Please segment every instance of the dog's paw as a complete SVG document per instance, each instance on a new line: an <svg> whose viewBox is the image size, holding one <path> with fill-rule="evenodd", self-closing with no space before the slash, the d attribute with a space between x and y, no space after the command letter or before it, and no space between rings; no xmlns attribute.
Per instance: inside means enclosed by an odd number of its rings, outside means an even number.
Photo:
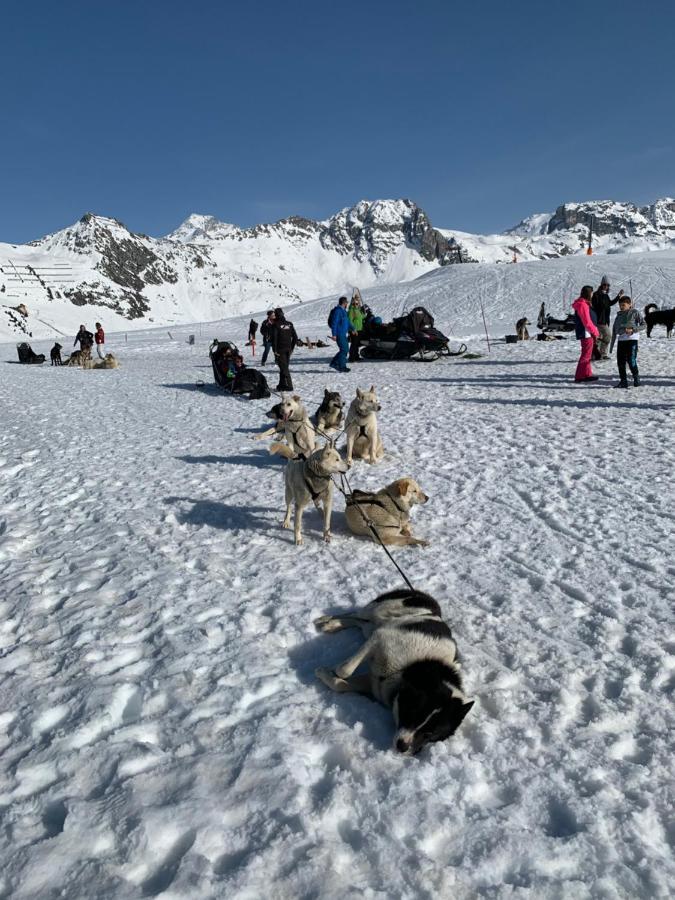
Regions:
<svg viewBox="0 0 675 900"><path fill-rule="evenodd" d="M290 529L291 527L291 521L285 519L282 523L282 528L285 529Z"/></svg>
<svg viewBox="0 0 675 900"><path fill-rule="evenodd" d="M324 542L329 543L331 542L332 536L330 532L325 532L323 538Z"/></svg>
<svg viewBox="0 0 675 900"><path fill-rule="evenodd" d="M303 537L298 535L295 539L295 545L298 546L302 546L304 542Z"/></svg>

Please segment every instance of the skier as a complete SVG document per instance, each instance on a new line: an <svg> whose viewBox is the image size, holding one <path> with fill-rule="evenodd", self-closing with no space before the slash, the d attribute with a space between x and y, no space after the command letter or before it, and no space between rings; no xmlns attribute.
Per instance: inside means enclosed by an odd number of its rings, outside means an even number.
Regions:
<svg viewBox="0 0 675 900"><path fill-rule="evenodd" d="M292 323L286 320L282 309L277 307L274 311L275 322L272 331L272 347L279 370L279 383L276 390L281 391L293 391L293 385L289 369L290 357L298 342L297 334Z"/></svg>

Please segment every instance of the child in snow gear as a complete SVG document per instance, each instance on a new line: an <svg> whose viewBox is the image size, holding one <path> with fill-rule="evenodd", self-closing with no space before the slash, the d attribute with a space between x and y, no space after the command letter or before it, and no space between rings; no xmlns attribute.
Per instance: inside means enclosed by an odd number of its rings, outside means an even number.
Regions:
<svg viewBox="0 0 675 900"><path fill-rule="evenodd" d="M96 331L94 336L98 357L101 359L105 359L105 335L101 323L97 322L96 325Z"/></svg>
<svg viewBox="0 0 675 900"><path fill-rule="evenodd" d="M80 360L83 361L91 358L91 351L94 341L94 335L90 332L87 331L85 325L82 323L74 340L73 347L79 342L80 344Z"/></svg>
<svg viewBox="0 0 675 900"><path fill-rule="evenodd" d="M263 354L261 362L261 366L265 365L271 349L272 349L272 331L275 321L274 310L267 310L267 317L260 327L260 332L263 342Z"/></svg>
<svg viewBox="0 0 675 900"><path fill-rule="evenodd" d="M611 307L617 303L623 295L623 289L611 300L609 295L610 283L608 276L604 275L599 288L593 293L591 305L596 317L599 336L596 342L596 348L598 352L598 358L606 360L610 358L608 352L611 335L610 325Z"/></svg>
<svg viewBox="0 0 675 900"><path fill-rule="evenodd" d="M575 382L597 381L598 377L593 374L591 362L595 339L600 336L595 319L595 314L591 306L593 290L592 286L587 285L582 288L580 296L571 304L575 312L576 336L580 342L581 348L580 356L575 375Z"/></svg>
<svg viewBox="0 0 675 900"><path fill-rule="evenodd" d="M275 320L272 332L272 347L279 370L279 383L276 390L281 391L293 391L293 385L289 369L290 357L298 342L298 338L293 324L286 320L282 309L277 307L274 311Z"/></svg>
<svg viewBox="0 0 675 900"><path fill-rule="evenodd" d="M622 388L628 388L626 369L627 364L633 377L634 386L639 386L639 373L637 363L639 332L644 329L644 322L640 313L632 307L632 298L623 295L619 301L620 310L614 321L610 350L611 351L617 341L617 359L620 381L615 387Z"/></svg>
<svg viewBox="0 0 675 900"><path fill-rule="evenodd" d="M338 346L338 351L330 362L329 366L339 372L348 372L350 371L346 364L349 350L348 335L356 331L350 320L347 311L348 299L344 296L339 298L338 305L333 308L329 317L329 326L331 327L332 337L336 342Z"/></svg>

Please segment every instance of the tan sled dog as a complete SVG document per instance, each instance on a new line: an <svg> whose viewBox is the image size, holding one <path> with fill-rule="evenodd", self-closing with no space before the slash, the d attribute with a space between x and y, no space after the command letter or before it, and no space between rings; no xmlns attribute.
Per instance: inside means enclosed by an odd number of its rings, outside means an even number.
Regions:
<svg viewBox="0 0 675 900"><path fill-rule="evenodd" d="M280 413L280 424L293 457L302 454L308 458L316 446L316 432L309 420L307 412L298 395L287 397L283 396L279 405Z"/></svg>
<svg viewBox="0 0 675 900"><path fill-rule="evenodd" d="M382 410L373 385L368 391L357 388L355 398L351 403L347 414L345 431L347 440L346 455L347 464L351 466L354 457L368 459L372 464L380 461L384 455L383 443L379 434L376 413Z"/></svg>
<svg viewBox="0 0 675 900"><path fill-rule="evenodd" d="M348 526L353 533L377 540L368 523L372 525L384 545L395 545L399 546L412 545L428 546L428 542L412 536L410 522L410 509L413 505L426 503L429 498L412 478L401 478L375 493L356 490L347 497L345 515Z"/></svg>
<svg viewBox="0 0 675 900"><path fill-rule="evenodd" d="M283 528L291 528L291 507L295 505L294 535L296 545L301 545L303 541L301 526L304 509L313 501L317 508L323 507L324 521L323 540L329 542L331 538L330 526L332 510L333 490L332 475L347 472L347 466L338 452L331 443L327 443L321 448L316 450L306 459L294 459L292 449L283 444L274 442L269 449L271 454L277 453L289 459L285 473L285 489L286 511Z"/></svg>

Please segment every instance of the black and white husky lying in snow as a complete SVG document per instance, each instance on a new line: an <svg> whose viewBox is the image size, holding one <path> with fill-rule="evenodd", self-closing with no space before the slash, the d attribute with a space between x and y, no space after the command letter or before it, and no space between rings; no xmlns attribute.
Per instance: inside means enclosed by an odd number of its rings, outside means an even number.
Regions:
<svg viewBox="0 0 675 900"><path fill-rule="evenodd" d="M323 616L314 621L317 631L329 633L352 627L360 627L367 639L357 653L332 671L323 667L316 670L317 677L335 692L363 692L392 709L397 729L393 745L400 753L415 754L429 743L444 740L453 735L475 702L465 699L456 658L456 646L449 627L442 619L439 605L430 595L414 590L400 589L383 594L363 608L335 616ZM368 673L354 674L363 662L368 662Z"/></svg>

